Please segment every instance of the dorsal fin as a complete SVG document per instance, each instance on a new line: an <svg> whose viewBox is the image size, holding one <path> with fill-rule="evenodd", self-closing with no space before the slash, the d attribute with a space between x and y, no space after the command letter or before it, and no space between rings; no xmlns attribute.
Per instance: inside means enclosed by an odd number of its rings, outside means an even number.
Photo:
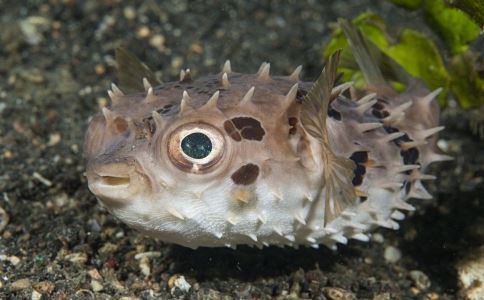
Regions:
<svg viewBox="0 0 484 300"><path fill-rule="evenodd" d="M359 66L368 85L378 87L388 85L383 76L380 69L376 63L376 60L372 56L370 52L368 43L359 30L352 25L349 21L340 18L339 22L347 38L349 44L351 48L351 51L356 61Z"/></svg>
<svg viewBox="0 0 484 300"><path fill-rule="evenodd" d="M146 65L133 54L123 47L118 47L115 51L115 56L117 67L117 74L119 81L119 85L122 90L127 93L132 93L141 92L145 90L143 82L148 82L154 86L160 85L161 81L156 76Z"/></svg>
<svg viewBox="0 0 484 300"><path fill-rule="evenodd" d="M357 198L354 188L352 184L353 172L355 165L350 159L336 155L331 148L326 122L327 118L327 113L331 98L331 94L337 75L337 66L340 56L341 51L337 51L330 57L328 62L321 74L305 97L302 103L301 117L301 122L305 130L314 138L319 141L322 148L322 155L321 159L323 163L322 190L320 194L325 200L325 213L324 222L326 224L338 216L349 206L353 205Z"/></svg>
<svg viewBox="0 0 484 300"><path fill-rule="evenodd" d="M370 41L366 39L359 29L347 20L339 19L339 23L348 41L354 61L345 63L356 67L354 63L355 61L362 73L368 85L368 89L372 91L377 91L379 95L389 96L393 96L397 93L395 91L384 78L391 80L395 80L406 85L414 85L417 81L389 56L382 51L374 44Z"/></svg>

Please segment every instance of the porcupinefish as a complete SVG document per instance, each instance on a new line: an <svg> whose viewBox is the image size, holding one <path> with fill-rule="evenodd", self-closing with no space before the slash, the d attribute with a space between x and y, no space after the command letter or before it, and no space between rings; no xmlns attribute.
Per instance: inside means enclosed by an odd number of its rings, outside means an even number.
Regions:
<svg viewBox="0 0 484 300"><path fill-rule="evenodd" d="M263 63L255 75L233 72L230 63L226 62L221 72L194 80L189 70L182 71L178 81L155 85L149 77L142 79L144 91L125 95L114 83L109 93L112 104L91 120L85 139L88 187L111 213L130 226L164 241L194 248L201 246L208 247L246 245L264 246L273 245L305 245L316 247L323 244L334 248L336 243L346 243L349 238L368 241L370 229L379 226L396 229L405 212L415 208L406 201L410 198L432 198L421 183L436 177L423 173L430 163L450 159L437 151L435 134L444 128L439 125L439 108L435 100L439 90L430 92L424 88L411 88L399 94L384 79L363 37L347 21L342 23L354 56L368 84L367 93L357 98L352 96L350 83L336 84L339 52L333 54L315 83L301 81L299 66L290 76L270 76L270 63Z"/></svg>

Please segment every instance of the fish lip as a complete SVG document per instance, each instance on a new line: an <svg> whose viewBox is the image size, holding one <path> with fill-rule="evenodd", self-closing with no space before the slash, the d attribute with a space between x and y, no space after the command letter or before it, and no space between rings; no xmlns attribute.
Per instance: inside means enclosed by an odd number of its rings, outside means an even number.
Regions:
<svg viewBox="0 0 484 300"><path fill-rule="evenodd" d="M124 176L114 175L116 176L110 175L98 175L96 179L100 182L98 184L102 185L104 189L105 188L128 188L131 182L131 176Z"/></svg>
<svg viewBox="0 0 484 300"><path fill-rule="evenodd" d="M86 173L89 190L101 201L108 206L120 206L125 205L132 201L138 193L142 190L143 182L141 178L142 174L138 174L136 170L133 166L121 164L108 164L106 165L95 165L89 167Z"/></svg>

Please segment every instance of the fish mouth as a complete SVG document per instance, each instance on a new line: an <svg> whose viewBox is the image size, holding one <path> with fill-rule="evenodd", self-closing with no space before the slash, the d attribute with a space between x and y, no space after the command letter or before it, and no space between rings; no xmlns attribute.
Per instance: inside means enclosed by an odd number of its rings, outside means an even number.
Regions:
<svg viewBox="0 0 484 300"><path fill-rule="evenodd" d="M131 179L129 176L99 176L99 184L100 184L107 187L115 187L119 188L123 187L127 187L130 185Z"/></svg>
<svg viewBox="0 0 484 300"><path fill-rule="evenodd" d="M86 173L89 188L94 195L105 204L108 206L121 206L126 205L131 202L142 192L147 190L145 176L139 172L135 166L131 164L120 163L118 164L110 164L91 166Z"/></svg>

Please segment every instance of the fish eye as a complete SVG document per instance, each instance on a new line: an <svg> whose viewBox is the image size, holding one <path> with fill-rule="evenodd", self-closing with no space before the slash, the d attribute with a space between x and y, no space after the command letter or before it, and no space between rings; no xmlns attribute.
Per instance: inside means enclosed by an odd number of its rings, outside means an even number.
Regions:
<svg viewBox="0 0 484 300"><path fill-rule="evenodd" d="M210 125L203 123L192 123L183 125L177 128L169 135L168 146L168 155L173 164L185 172L198 173L206 173L223 157L225 141L223 136L218 129Z"/></svg>
<svg viewBox="0 0 484 300"><path fill-rule="evenodd" d="M208 136L200 132L195 132L190 134L183 138L180 146L182 151L187 155L192 158L196 159L200 159L204 158L208 156L212 150L212 142Z"/></svg>

